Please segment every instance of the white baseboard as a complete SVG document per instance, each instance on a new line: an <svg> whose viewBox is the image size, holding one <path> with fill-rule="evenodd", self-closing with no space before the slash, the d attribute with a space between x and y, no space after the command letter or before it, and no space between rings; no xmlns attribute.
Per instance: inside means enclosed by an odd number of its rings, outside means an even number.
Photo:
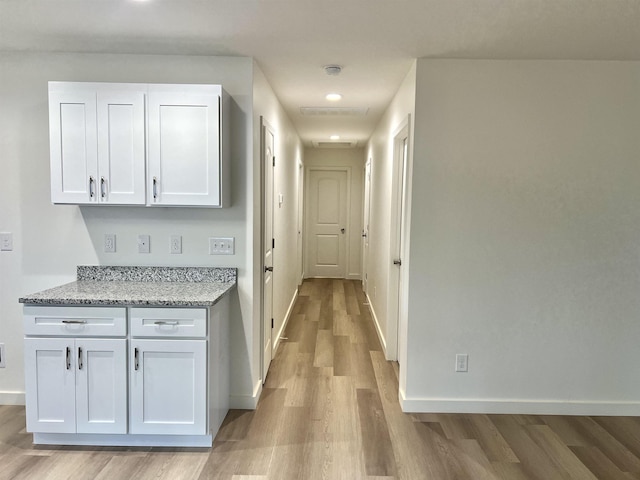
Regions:
<svg viewBox="0 0 640 480"><path fill-rule="evenodd" d="M290 318L298 296L299 290L296 288L292 299L289 306L284 320L280 329L279 330L274 343L273 349L274 355L277 350L278 346L279 346L282 335L285 330Z"/></svg>
<svg viewBox="0 0 640 480"><path fill-rule="evenodd" d="M25 405L25 392L6 392L0 391L0 405Z"/></svg>
<svg viewBox="0 0 640 480"><path fill-rule="evenodd" d="M257 406L260 396L262 392L262 380L258 380L258 381L254 387L254 392L250 395L243 394L243 395L230 394L229 405L229 409L255 410Z"/></svg>
<svg viewBox="0 0 640 480"><path fill-rule="evenodd" d="M386 340L383 334L374 308L370 298L367 293L365 294L370 312L375 325L375 329L383 349L383 353L385 354L385 358L387 358L387 351Z"/></svg>
<svg viewBox="0 0 640 480"><path fill-rule="evenodd" d="M361 274L359 273L350 273L348 274L347 275L347 279L350 280L361 280Z"/></svg>
<svg viewBox="0 0 640 480"><path fill-rule="evenodd" d="M541 400L509 399L459 399L437 398L407 398L403 391L399 391L399 398L402 411L406 413L454 413L487 414L560 415L603 416L640 416L640 402L599 402L577 401Z"/></svg>

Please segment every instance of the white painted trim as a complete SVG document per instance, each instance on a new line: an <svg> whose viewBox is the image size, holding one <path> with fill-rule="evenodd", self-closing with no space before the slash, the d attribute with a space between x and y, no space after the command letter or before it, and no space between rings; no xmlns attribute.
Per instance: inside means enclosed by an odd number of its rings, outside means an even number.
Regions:
<svg viewBox="0 0 640 480"><path fill-rule="evenodd" d="M262 392L262 379L259 379L256 384L252 395L240 394L230 394L229 405L229 409L255 410Z"/></svg>
<svg viewBox="0 0 640 480"><path fill-rule="evenodd" d="M359 273L349 273L346 279L349 280L361 280L361 274Z"/></svg>
<svg viewBox="0 0 640 480"><path fill-rule="evenodd" d="M287 311L285 318L279 331L278 332L276 340L274 343L273 348L274 356L280 343L281 338L283 333L284 332L289 321L298 296L299 291L296 287L294 294Z"/></svg>
<svg viewBox="0 0 640 480"><path fill-rule="evenodd" d="M213 439L212 435L135 435L129 434L115 435L93 434L74 434L52 433L33 433L33 443L47 445L85 445L108 446L139 446L202 447L211 448Z"/></svg>
<svg viewBox="0 0 640 480"><path fill-rule="evenodd" d="M0 405L25 405L25 392L14 392L0 391Z"/></svg>
<svg viewBox="0 0 640 480"><path fill-rule="evenodd" d="M385 354L385 358L388 359L386 354L387 350L386 346L386 342L379 323L378 318L373 307L371 300L368 294L365 294L370 312L375 326L376 332L380 341L382 347Z"/></svg>
<svg viewBox="0 0 640 480"><path fill-rule="evenodd" d="M554 415L605 416L640 416L640 402L618 402L543 400L511 399L468 399L446 398L407 398L404 391L400 390L399 395L400 404L403 412L422 413L458 413L481 414L509 414Z"/></svg>

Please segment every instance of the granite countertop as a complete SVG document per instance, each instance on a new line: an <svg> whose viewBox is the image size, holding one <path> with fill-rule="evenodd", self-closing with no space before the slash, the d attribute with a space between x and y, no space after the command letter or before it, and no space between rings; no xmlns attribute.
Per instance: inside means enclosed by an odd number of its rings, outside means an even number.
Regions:
<svg viewBox="0 0 640 480"><path fill-rule="evenodd" d="M211 306L236 286L237 272L235 268L206 267L122 267L78 266L78 273L76 281L22 297L18 302L26 304L67 305L145 305L168 306Z"/></svg>

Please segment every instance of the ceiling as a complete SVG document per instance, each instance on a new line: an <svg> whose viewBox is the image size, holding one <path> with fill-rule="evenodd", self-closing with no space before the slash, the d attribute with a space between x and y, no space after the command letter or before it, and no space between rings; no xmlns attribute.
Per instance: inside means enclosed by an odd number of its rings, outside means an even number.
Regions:
<svg viewBox="0 0 640 480"><path fill-rule="evenodd" d="M341 135L340 141L357 141L360 146L365 143L416 58L640 60L640 0L199 0L0 0L0 50L159 54L253 56L261 67L304 142L327 141L331 134ZM308 116L300 114L300 107L354 107L368 109L365 116ZM344 68L339 76L326 76L322 66L336 63ZM328 92L338 92L344 97L338 103L324 99Z"/></svg>

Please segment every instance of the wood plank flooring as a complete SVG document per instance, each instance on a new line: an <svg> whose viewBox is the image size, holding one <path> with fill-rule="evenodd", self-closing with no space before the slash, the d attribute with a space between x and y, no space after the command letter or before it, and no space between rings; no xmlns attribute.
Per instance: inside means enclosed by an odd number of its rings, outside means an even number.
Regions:
<svg viewBox="0 0 640 480"><path fill-rule="evenodd" d="M541 480L640 480L640 418L503 415L403 414L398 405L397 365L385 360L359 283L341 280L305 280L280 347L274 358L256 411L230 411L211 449L34 447L26 431L23 406L0 406L0 479L126 479L337 480L448 479Z"/></svg>

